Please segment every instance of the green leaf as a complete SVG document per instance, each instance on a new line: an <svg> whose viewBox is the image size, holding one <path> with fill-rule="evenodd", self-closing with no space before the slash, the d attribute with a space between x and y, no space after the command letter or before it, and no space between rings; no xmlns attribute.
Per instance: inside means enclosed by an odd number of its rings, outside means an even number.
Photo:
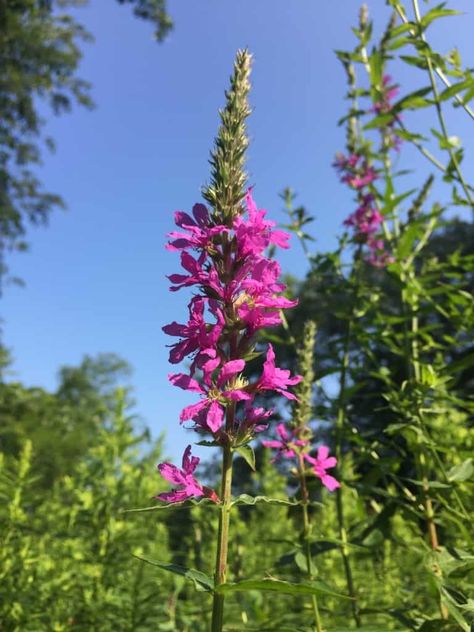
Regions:
<svg viewBox="0 0 474 632"><path fill-rule="evenodd" d="M472 458L467 458L463 463L456 465L449 470L447 474L448 480L452 482L457 481L462 482L471 479L473 475L474 471L474 464Z"/></svg>
<svg viewBox="0 0 474 632"><path fill-rule="evenodd" d="M394 105L393 109L397 112L408 109L416 109L424 107L431 105L431 101L423 98L432 91L432 87L425 87L408 94L396 103Z"/></svg>
<svg viewBox="0 0 474 632"><path fill-rule="evenodd" d="M411 141L418 141L422 142L428 140L426 137L421 134L417 133L413 133L403 129L394 129L394 133L398 136L404 140Z"/></svg>
<svg viewBox="0 0 474 632"><path fill-rule="evenodd" d="M462 99L463 106L469 103L474 97L474 86L468 90Z"/></svg>
<svg viewBox="0 0 474 632"><path fill-rule="evenodd" d="M241 494L232 501L231 506L242 505L254 505L264 503L270 505L296 506L301 504L300 502L281 499L270 498L265 496L258 496L254 497L247 494Z"/></svg>
<svg viewBox="0 0 474 632"><path fill-rule="evenodd" d="M244 446L240 446L234 449L247 463L252 470L255 471L255 454L253 449L249 444Z"/></svg>
<svg viewBox="0 0 474 632"><path fill-rule="evenodd" d="M439 97L440 101L444 101L449 99L457 94L462 91L468 89L472 85L472 81L464 80L454 84L447 88L441 93Z"/></svg>
<svg viewBox="0 0 474 632"><path fill-rule="evenodd" d="M345 599L350 599L350 597L336 592L330 588L322 581L317 581L296 583L272 578L266 578L258 580L244 580L239 582L222 584L215 587L215 591L221 593L256 590L262 591L277 592L287 594L324 594Z"/></svg>
<svg viewBox="0 0 474 632"><path fill-rule="evenodd" d="M415 66L424 70L426 70L428 67L426 59L422 59L418 57L414 56L410 56L402 55L399 57L408 64L411 65Z"/></svg>
<svg viewBox="0 0 474 632"><path fill-rule="evenodd" d="M409 224L402 234L399 240L397 251L398 251L398 259L401 260L405 259L410 253L412 249L414 243L417 238L422 234L423 230L423 225L415 221L414 221Z"/></svg>
<svg viewBox="0 0 474 632"><path fill-rule="evenodd" d="M213 579L200 571L180 566L175 564L156 561L146 558L134 555L135 558L166 571L182 576L191 581L192 581L195 586L196 590L201 591L212 592L214 589L214 583Z"/></svg>
<svg viewBox="0 0 474 632"><path fill-rule="evenodd" d="M448 621L444 621L438 618L436 619L432 619L428 621L425 621L421 627L417 629L417 632L456 632L459 630L459 626Z"/></svg>
<svg viewBox="0 0 474 632"><path fill-rule="evenodd" d="M447 489L451 488L451 485L437 481L425 481L408 478L406 480L420 487L426 487L430 489Z"/></svg>
<svg viewBox="0 0 474 632"><path fill-rule="evenodd" d="M357 544L349 542L344 542L339 539L326 539L324 540L318 540L312 541L310 545L311 551L312 556L314 556L328 551L333 549L340 548L343 546L353 550L364 551L367 549L363 546Z"/></svg>
<svg viewBox="0 0 474 632"><path fill-rule="evenodd" d="M376 128L383 127L391 123L394 119L393 114L382 114L375 117L370 121L364 125L364 130L368 130Z"/></svg>
<svg viewBox="0 0 474 632"><path fill-rule="evenodd" d="M308 570L308 559L303 551L298 551L294 557L294 561L299 570L303 573L308 574L308 573L312 574L314 573L314 569L312 560L310 560L310 567Z"/></svg>
<svg viewBox="0 0 474 632"><path fill-rule="evenodd" d="M421 18L420 23L425 30L434 20L444 17L460 15L460 12L452 9L445 9L444 4L440 4L429 11Z"/></svg>
<svg viewBox="0 0 474 632"><path fill-rule="evenodd" d="M456 136L450 136L446 138L435 129L431 128L432 133L438 140L439 145L440 149L448 150L450 149L454 149L460 146L461 142L460 138Z"/></svg>
<svg viewBox="0 0 474 632"><path fill-rule="evenodd" d="M396 50L405 46L412 43L413 41L412 37L410 36L403 36L405 37L400 37L397 39L392 40L388 46L389 51L390 50Z"/></svg>
<svg viewBox="0 0 474 632"><path fill-rule="evenodd" d="M182 502L170 503L161 503L156 505L143 508L138 508L128 509L122 510L122 513L137 513L154 511L161 510L181 508L186 508L190 509L199 506L205 505L210 506L218 507L220 506L209 498L204 497L197 499L189 499Z"/></svg>

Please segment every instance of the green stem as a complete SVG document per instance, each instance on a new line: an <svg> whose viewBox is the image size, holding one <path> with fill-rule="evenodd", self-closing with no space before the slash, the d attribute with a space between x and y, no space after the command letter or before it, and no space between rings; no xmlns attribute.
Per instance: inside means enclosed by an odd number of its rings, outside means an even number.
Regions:
<svg viewBox="0 0 474 632"><path fill-rule="evenodd" d="M349 361L350 343L352 335L352 324L359 288L359 281L358 272L361 249L360 246L355 258L355 287L354 300L350 317L348 323L343 348L343 355L340 376L337 417L336 418L336 442L335 449L338 466L339 478L343 477L342 443L345 423L346 423L346 397L347 377L349 365ZM351 599L351 603L352 615L357 627L361 627L362 623L356 593L347 543L347 530L345 524L343 494L344 494L342 485L336 491L336 507L339 535L342 544L340 548L345 573L348 592Z"/></svg>
<svg viewBox="0 0 474 632"><path fill-rule="evenodd" d="M448 133L443 113L432 61L429 55L426 56L430 81L432 87L434 100L439 123L442 134L448 148L450 159L458 176L459 182L463 189L470 206L474 209L474 200L471 196L468 185L465 181L462 173L455 153L450 145ZM421 17L418 2L418 0L412 0L413 7L417 24L421 25ZM421 40L426 43L426 39L421 31Z"/></svg>
<svg viewBox="0 0 474 632"><path fill-rule="evenodd" d="M227 445L223 447L223 458L221 492L221 509L219 519L218 536L215 571L215 587L225 583L226 579L229 532L231 494L232 474L232 462L233 456L231 447ZM211 629L212 632L221 632L223 628L224 602L224 595L220 593L214 593L213 600L212 620Z"/></svg>
<svg viewBox="0 0 474 632"><path fill-rule="evenodd" d="M408 280L404 270L401 275L402 289L401 299L402 303L402 312L404 316L404 335L406 350L406 355L410 379L416 383L420 381L421 375L419 355L418 332L419 326L417 297L412 297L409 302L406 295L408 283L413 280L413 273L408 269ZM430 493L427 459L427 448L423 445L418 445L418 454L414 455L419 477L422 482L422 502L425 514L427 533L431 549L436 552L439 548L439 542L432 499ZM449 618L449 612L440 599L439 606L441 618L445 620ZM416 416L422 429L424 425L421 411L418 410ZM408 333L407 321L408 311L412 330ZM434 571L441 578L441 570L437 564Z"/></svg>
<svg viewBox="0 0 474 632"><path fill-rule="evenodd" d="M298 458L299 472L302 500L303 528L302 538L305 553L308 576L310 581L314 579L312 571L312 567L313 567L310 544L310 536L311 528L308 511L309 495L306 482L305 467L302 453L298 453ZM323 629L318 604L317 597L314 593L312 596L312 605L315 627L314 629L318 632L323 632Z"/></svg>

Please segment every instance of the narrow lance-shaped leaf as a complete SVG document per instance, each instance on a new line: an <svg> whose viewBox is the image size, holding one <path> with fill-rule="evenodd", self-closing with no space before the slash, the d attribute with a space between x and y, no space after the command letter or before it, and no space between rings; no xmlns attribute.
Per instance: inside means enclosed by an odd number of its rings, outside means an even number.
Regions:
<svg viewBox="0 0 474 632"><path fill-rule="evenodd" d="M276 592L295 595L298 594L324 594L344 599L350 599L350 597L339 593L333 590L323 582L318 581L294 583L272 578L264 578L266 579L248 580L244 580L239 582L222 584L215 588L216 592L226 593L231 592L244 592L252 590L258 590L268 592Z"/></svg>
<svg viewBox="0 0 474 632"><path fill-rule="evenodd" d="M164 570L184 577L190 581L192 581L195 586L196 590L201 591L212 592L214 588L214 582L212 578L201 572L190 568L180 566L175 564L156 561L135 555L134 557L148 564L155 566Z"/></svg>

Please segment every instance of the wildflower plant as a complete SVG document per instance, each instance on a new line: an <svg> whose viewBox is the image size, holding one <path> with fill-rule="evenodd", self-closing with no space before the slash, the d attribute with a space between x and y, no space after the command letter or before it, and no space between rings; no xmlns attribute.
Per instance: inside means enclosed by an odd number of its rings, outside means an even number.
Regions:
<svg viewBox="0 0 474 632"><path fill-rule="evenodd" d="M316 328L314 321L308 321L305 325L302 344L298 352L299 366L303 378L297 388L298 398L295 398L292 419L287 424L281 423L275 428L279 440L263 440L263 446L276 451L273 462L284 459L292 474L297 480L301 502L301 513L303 528L300 535L300 543L297 550L302 549L305 560L305 570L309 581L314 582L315 572L311 551L311 536L312 528L309 511L310 499L307 480L312 474L330 491L340 488L340 483L327 471L337 466L337 459L329 454L329 448L324 445L319 445L315 456L311 455L314 445L314 436L309 423L312 417L312 387L314 380L313 362ZM322 632L323 626L316 592L311 597L314 630Z"/></svg>
<svg viewBox="0 0 474 632"><path fill-rule="evenodd" d="M194 292L189 304L189 320L184 325L174 322L164 327L164 332L180 339L171 345L170 362L175 365L187 357L190 361L189 372L171 373L168 378L173 385L199 397L198 401L184 407L179 420L196 432L199 445L218 447L222 450L222 480L219 492L201 485L194 475L199 459L191 455L191 446L186 447L181 468L165 462L158 466L160 474L175 487L171 491L160 493L157 498L171 505L191 499L206 499L219 507L219 522L214 579L207 584L213 593L212 631L222 630L224 614L224 593L228 590L227 567L231 507L240 502L231 495L233 457L236 451L253 467L254 457L250 443L258 433L266 429L274 409L259 405L263 394L278 394L291 401L298 399L291 389L302 381L302 377L276 365L275 353L271 344L266 347L261 374L251 381L246 374L247 363L259 355L256 336L260 330L282 324L282 311L298 304L284 295L285 286L280 280L281 269L278 262L265 255L269 246L288 248L288 234L275 228L275 222L266 218L266 211L257 207L251 188L245 189L244 156L248 141L245 130L245 119L251 111L247 102L251 57L246 50L238 52L225 108L221 113L221 125L211 159L212 171L211 184L203 194L213 207L209 210L204 204L195 204L191 215L181 211L175 212L175 222L180 230L169 234L168 249L179 253L183 272L169 275L172 292L191 287ZM310 464L328 486L331 478L324 470L332 461L306 456L314 461ZM267 498L247 499L243 502L273 502Z"/></svg>

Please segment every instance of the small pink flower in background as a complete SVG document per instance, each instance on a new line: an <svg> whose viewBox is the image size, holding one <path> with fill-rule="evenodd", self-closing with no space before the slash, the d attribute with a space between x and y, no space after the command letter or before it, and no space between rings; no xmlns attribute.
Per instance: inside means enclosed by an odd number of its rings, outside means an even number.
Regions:
<svg viewBox="0 0 474 632"><path fill-rule="evenodd" d="M361 165L360 173L349 174L345 175L341 178L341 181L346 183L350 186L358 190L363 188L367 186L373 182L378 179L378 175L374 169L365 162Z"/></svg>
<svg viewBox="0 0 474 632"><path fill-rule="evenodd" d="M189 498L206 496L218 503L218 498L214 491L204 487L197 481L193 474L200 461L198 457L191 457L191 446L189 445L185 450L183 456L181 469L172 464L166 463L162 463L158 465L158 469L162 477L169 482L180 487L169 492L161 493L155 497L169 503L181 502Z"/></svg>
<svg viewBox="0 0 474 632"><path fill-rule="evenodd" d="M370 193L362 196L362 204L344 221L344 225L353 227L355 231L355 238L362 243L366 241L368 236L377 232L378 231L383 220L383 218L379 211L373 206L374 196Z"/></svg>
<svg viewBox="0 0 474 632"><path fill-rule="evenodd" d="M371 111L381 114L389 113L392 110L393 106L392 100L398 95L399 91L399 87L395 84L390 83L393 81L392 76L385 74L382 79L382 86L381 95L378 101L375 102L371 109Z"/></svg>
<svg viewBox="0 0 474 632"><path fill-rule="evenodd" d="M354 169L361 158L360 154L352 154L347 157L341 152L337 152L336 155L335 160L332 166L341 173L350 169Z"/></svg>
<svg viewBox="0 0 474 632"><path fill-rule="evenodd" d="M269 448L278 450L277 453L272 461L274 461L281 457L288 458L293 458L297 456L294 450L295 447L304 447L308 445L308 440L297 439L295 431L288 431L284 424L281 423L276 426L276 431L280 438L280 440L268 440L262 441L263 446Z"/></svg>
<svg viewBox="0 0 474 632"><path fill-rule="evenodd" d="M337 458L329 456L329 448L326 446L319 446L316 457L312 457L308 454L304 454L304 458L313 466L313 470L316 476L320 478L322 483L330 492L340 487L340 483L331 475L327 474L326 470L335 467L337 464Z"/></svg>
<svg viewBox="0 0 474 632"><path fill-rule="evenodd" d="M367 260L367 262L373 266L378 268L382 268L386 267L389 263L394 263L395 259L386 249L384 241L381 239L377 239L371 235L367 242L370 250L370 254Z"/></svg>

